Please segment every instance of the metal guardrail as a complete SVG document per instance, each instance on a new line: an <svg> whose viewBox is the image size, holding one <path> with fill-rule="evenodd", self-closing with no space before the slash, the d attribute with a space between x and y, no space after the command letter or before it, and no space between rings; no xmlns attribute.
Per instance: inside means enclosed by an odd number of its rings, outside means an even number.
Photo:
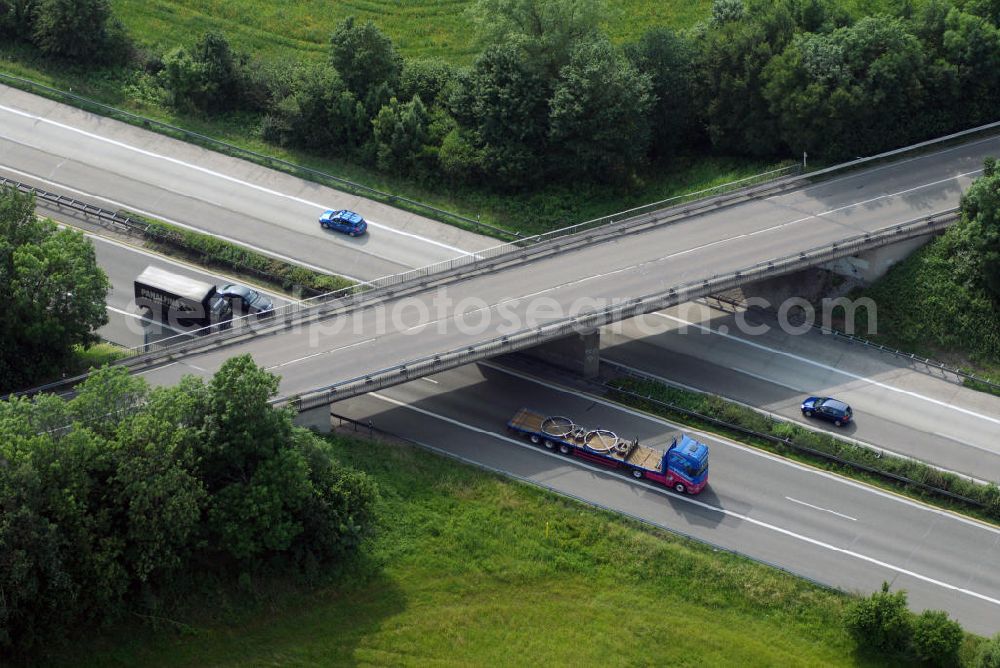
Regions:
<svg viewBox="0 0 1000 668"><path fill-rule="evenodd" d="M826 335L831 335L852 344L859 344L877 351L895 356L901 359L951 374L959 378L983 384L1000 394L1000 384L988 379L941 362L897 349L833 328L809 322L811 328ZM730 299L720 295L711 295L711 300L737 308L741 308L762 314L771 315L768 311L745 303L738 300Z"/></svg>
<svg viewBox="0 0 1000 668"><path fill-rule="evenodd" d="M987 504L981 501L895 473L844 458L837 455L797 443L788 438L784 438L761 432L682 407L671 402L616 387L608 382L603 385L611 391L652 403L667 409L695 419L702 420L714 426L720 427L782 446L850 468L872 474L900 484L916 487L924 491L979 508L985 508ZM640 380L663 384L660 380L654 377L632 369L622 369L622 373ZM764 418L779 424L791 424L769 415ZM942 472L946 474L961 478L959 474L952 472ZM883 455L878 457L892 457L903 459L894 454ZM836 436L830 436L836 440Z"/></svg>
<svg viewBox="0 0 1000 668"><path fill-rule="evenodd" d="M686 283L670 288L665 292L638 298L594 312L560 320L540 327L494 338L487 341L424 357L342 381L278 401L293 405L299 410L306 410L469 363L530 347L577 332L592 330L617 321L645 314L767 277L786 273L841 257L860 248L873 248L941 229L952 223L957 216L957 209L893 226L877 232L865 233L845 240L707 279Z"/></svg>
<svg viewBox="0 0 1000 668"><path fill-rule="evenodd" d="M367 186L311 168L237 146L215 138L119 109L76 94L48 86L21 77L0 73L0 82L59 101L67 101L80 108L87 110L95 110L103 115L164 134L180 137L190 142L211 147L223 153L282 170L293 175L308 174L315 181L352 194L361 195L394 206L404 205L411 210L428 214L433 218L447 222L451 221L506 237L517 238L521 234L496 227L465 216L401 196L383 192Z"/></svg>

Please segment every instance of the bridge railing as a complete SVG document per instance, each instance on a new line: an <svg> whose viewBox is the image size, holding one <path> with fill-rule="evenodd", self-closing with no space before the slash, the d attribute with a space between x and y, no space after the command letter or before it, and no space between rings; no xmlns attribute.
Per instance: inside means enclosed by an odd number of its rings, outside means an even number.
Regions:
<svg viewBox="0 0 1000 668"><path fill-rule="evenodd" d="M609 324L673 306L677 304L730 289L768 277L792 272L839 258L862 249L874 248L943 229L958 217L957 208L892 226L876 232L865 233L836 242L706 279L684 283L670 288L665 292L633 299L582 315L562 319L534 328L496 337L486 341L419 358L279 400L305 410L484 359L530 347L575 333L589 331Z"/></svg>

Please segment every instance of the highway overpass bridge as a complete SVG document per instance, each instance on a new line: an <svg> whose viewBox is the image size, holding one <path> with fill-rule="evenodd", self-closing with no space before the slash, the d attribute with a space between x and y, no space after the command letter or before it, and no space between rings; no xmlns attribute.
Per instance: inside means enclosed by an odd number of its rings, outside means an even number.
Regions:
<svg viewBox="0 0 1000 668"><path fill-rule="evenodd" d="M382 281L372 288L307 309L288 309L261 326L206 336L199 341L147 352L127 362L155 385L174 384L183 374L211 375L231 355L246 354L281 376L280 396L304 410L492 356L591 331L597 327L767 277L782 274L941 229L954 220L961 193L981 171L983 158L1000 152L1000 139L989 137L867 167L844 170L817 182L812 178L787 179L726 196L651 213L609 225L526 245L508 245Z"/></svg>

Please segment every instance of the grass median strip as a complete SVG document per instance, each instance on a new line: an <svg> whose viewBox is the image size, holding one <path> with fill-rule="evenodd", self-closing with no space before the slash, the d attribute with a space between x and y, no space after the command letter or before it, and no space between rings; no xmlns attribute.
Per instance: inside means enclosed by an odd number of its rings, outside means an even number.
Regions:
<svg viewBox="0 0 1000 668"><path fill-rule="evenodd" d="M240 245L223 240L211 235L189 230L128 212L122 213L140 224L137 228L156 250L187 259L208 268L219 268L252 278L289 293L303 293L307 297L334 291L354 285L353 281L341 276L319 272L257 252Z"/></svg>
<svg viewBox="0 0 1000 668"><path fill-rule="evenodd" d="M817 432L795 424L772 419L754 410L719 397L673 387L651 379L621 378L610 382L610 396L616 401L675 421L720 433L729 438L918 499L937 506L956 511L993 523L1000 521L1000 489L992 482L984 485L952 473L944 472L925 463L889 454L851 443L830 434Z"/></svg>

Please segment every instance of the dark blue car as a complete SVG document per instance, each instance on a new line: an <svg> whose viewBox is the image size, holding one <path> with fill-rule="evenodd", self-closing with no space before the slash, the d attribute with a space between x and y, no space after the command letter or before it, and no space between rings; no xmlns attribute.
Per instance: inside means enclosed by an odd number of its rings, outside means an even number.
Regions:
<svg viewBox="0 0 1000 668"><path fill-rule="evenodd" d="M829 397L817 397L813 396L804 400L801 407L802 412L805 417L815 417L832 422L836 426L840 427L851 421L853 414L851 407L845 403Z"/></svg>
<svg viewBox="0 0 1000 668"><path fill-rule="evenodd" d="M366 232L367 224L362 216L352 211L346 210L327 210L320 216L319 221L322 228L327 229L332 229L353 236L361 236Z"/></svg>

